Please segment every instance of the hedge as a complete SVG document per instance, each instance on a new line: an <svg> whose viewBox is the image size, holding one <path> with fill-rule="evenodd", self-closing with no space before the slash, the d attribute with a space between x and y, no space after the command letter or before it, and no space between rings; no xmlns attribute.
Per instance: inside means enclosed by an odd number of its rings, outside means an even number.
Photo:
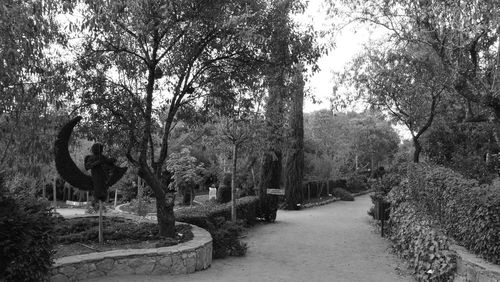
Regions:
<svg viewBox="0 0 500 282"><path fill-rule="evenodd" d="M409 196L423 210L439 223L442 228L461 245L495 264L500 264L500 189L492 185L479 185L477 181L468 179L450 169L444 167L419 164L409 168Z"/></svg>
<svg viewBox="0 0 500 282"><path fill-rule="evenodd" d="M355 200L353 196L347 191L341 188L335 188L333 191L333 195L338 198L339 198L343 201L353 201Z"/></svg>
<svg viewBox="0 0 500 282"><path fill-rule="evenodd" d="M213 258L222 258L229 255L234 256L241 256L245 254L247 247L245 243L240 242L239 238L242 231L242 226L238 223L233 223L229 221L231 218L231 203L221 204L212 203L212 204L200 206L179 210L174 213L177 221L193 224L203 228L211 233L213 240ZM237 204L237 218L241 219L247 224L253 224L256 219L256 212L259 202L259 198L255 196L249 196L238 199Z"/></svg>
<svg viewBox="0 0 500 282"><path fill-rule="evenodd" d="M53 247L55 243L55 237L53 233L56 222L56 218L52 214L52 210L47 202L28 197L22 198L4 196L0 196L0 281L48 281L48 275L52 264L53 252Z"/></svg>
<svg viewBox="0 0 500 282"><path fill-rule="evenodd" d="M391 239L393 249L402 257L408 261L418 281L451 281L456 267L456 257L454 253L449 250L450 246L449 239L435 230L431 226L432 221L426 215L426 214L420 211L410 202L403 202L398 205L391 207Z"/></svg>

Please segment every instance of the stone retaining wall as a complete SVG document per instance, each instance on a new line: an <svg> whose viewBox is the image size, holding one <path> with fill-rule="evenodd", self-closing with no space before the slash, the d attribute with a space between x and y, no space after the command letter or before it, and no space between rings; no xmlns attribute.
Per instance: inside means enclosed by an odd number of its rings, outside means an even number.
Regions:
<svg viewBox="0 0 500 282"><path fill-rule="evenodd" d="M500 282L500 265L496 265L488 262L467 251L466 249L460 246L455 246L452 246L452 248L457 254L457 271L453 281L457 282Z"/></svg>
<svg viewBox="0 0 500 282"><path fill-rule="evenodd" d="M202 228L192 225L193 239L187 242L179 244L174 246L149 249L135 249L117 250L64 257L56 260L52 270L52 274L51 281L75 281L103 276L114 276L130 274L144 274L148 275L167 274L185 274L208 268L211 264L212 260L212 239L210 234Z"/></svg>

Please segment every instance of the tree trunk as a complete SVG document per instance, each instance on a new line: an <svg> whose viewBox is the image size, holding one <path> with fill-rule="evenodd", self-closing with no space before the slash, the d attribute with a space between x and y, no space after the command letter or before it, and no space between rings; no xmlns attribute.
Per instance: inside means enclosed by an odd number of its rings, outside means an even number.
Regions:
<svg viewBox="0 0 500 282"><path fill-rule="evenodd" d="M174 194L164 194L163 197L159 197L156 194L156 200L157 216L159 231L160 236L174 238L176 234L175 229L175 218L173 208L173 204L175 196Z"/></svg>
<svg viewBox="0 0 500 282"><path fill-rule="evenodd" d="M237 198L236 191L236 184L235 180L236 176L237 158L237 145L233 143L233 162L232 166L231 187L231 198L232 202L231 207L231 218L232 222L236 222L237 218L237 208L236 210L237 201L236 196Z"/></svg>
<svg viewBox="0 0 500 282"><path fill-rule="evenodd" d="M294 80L292 86L293 90L290 122L291 130L290 138L291 142L289 151L289 155L287 159L286 168L285 187L286 209L297 209L302 202L302 187L304 172L304 139L303 116L304 82L302 74L302 65L297 65L295 71Z"/></svg>
<svg viewBox="0 0 500 282"><path fill-rule="evenodd" d="M419 163L419 159L422 148L420 143L418 139L419 138L413 138L414 148L413 162L415 163Z"/></svg>
<svg viewBox="0 0 500 282"><path fill-rule="evenodd" d="M53 202L54 212L57 206L57 197L56 193L57 193L56 189L57 185L56 186L57 182L57 178L55 176L53 179Z"/></svg>

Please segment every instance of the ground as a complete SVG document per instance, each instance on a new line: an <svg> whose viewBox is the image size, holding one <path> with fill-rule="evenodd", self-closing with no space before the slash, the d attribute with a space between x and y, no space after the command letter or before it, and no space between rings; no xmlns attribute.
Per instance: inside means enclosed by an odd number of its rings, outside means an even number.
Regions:
<svg viewBox="0 0 500 282"><path fill-rule="evenodd" d="M376 281L384 282L399 281L413 281L409 274L401 274L397 269L403 263L389 252L389 243L378 234L370 224L367 212L370 205L369 195L357 197L355 202L335 202L331 204L299 211L279 211L276 223L259 225L251 229L245 240L250 245L246 257L231 258L214 261L209 269L188 275L168 276L136 276L102 277L91 281L172 281L176 282L199 281L297 281Z"/></svg>

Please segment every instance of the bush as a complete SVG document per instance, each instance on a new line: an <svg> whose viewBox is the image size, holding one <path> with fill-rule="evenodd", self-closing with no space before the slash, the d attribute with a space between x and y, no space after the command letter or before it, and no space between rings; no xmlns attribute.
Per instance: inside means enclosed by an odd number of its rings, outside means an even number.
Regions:
<svg viewBox="0 0 500 282"><path fill-rule="evenodd" d="M217 202L222 203L227 203L231 201L231 175L230 173L226 173L223 178L222 183L219 184L219 188L217 190Z"/></svg>
<svg viewBox="0 0 500 282"><path fill-rule="evenodd" d="M236 224L230 222L231 214L231 203L221 204L212 203L208 205L198 206L193 207L176 211L175 216L177 221L193 224L208 230L211 234L213 239L213 258L222 258L228 255L234 256L237 255L244 255L246 251L246 245L239 241L239 236L242 230L242 224L252 224L255 222L256 210L259 201L258 197L250 196L238 199L237 206L237 217L244 221Z"/></svg>
<svg viewBox="0 0 500 282"><path fill-rule="evenodd" d="M346 186L346 190L351 193L356 193L364 191L368 189L369 187L367 183L366 182L366 178L362 177L358 175L352 175L347 179Z"/></svg>
<svg viewBox="0 0 500 282"><path fill-rule="evenodd" d="M53 233L56 220L49 205L46 201L40 201L30 197L16 198L3 195L0 200L0 280L11 281L48 281L48 275L52 264L53 252L53 247L55 242L55 238Z"/></svg>
<svg viewBox="0 0 500 282"><path fill-rule="evenodd" d="M354 197L347 191L341 188L337 188L333 190L333 195L338 198L339 198L343 201L354 201Z"/></svg>
<svg viewBox="0 0 500 282"><path fill-rule="evenodd" d="M424 213L420 212L409 202L404 202L396 207L392 207L391 212L391 235L392 247L398 254L409 262L411 267L414 269L417 280L422 281L451 281L456 267L456 257L454 253L449 250L450 243L447 237L435 231L431 226L431 221Z"/></svg>
<svg viewBox="0 0 500 282"><path fill-rule="evenodd" d="M412 167L409 174L408 195L421 209L425 211L442 226L442 228L460 244L475 253L496 264L500 264L500 190L493 185L479 185L477 181L468 179L450 169L439 166L432 166L419 164Z"/></svg>

